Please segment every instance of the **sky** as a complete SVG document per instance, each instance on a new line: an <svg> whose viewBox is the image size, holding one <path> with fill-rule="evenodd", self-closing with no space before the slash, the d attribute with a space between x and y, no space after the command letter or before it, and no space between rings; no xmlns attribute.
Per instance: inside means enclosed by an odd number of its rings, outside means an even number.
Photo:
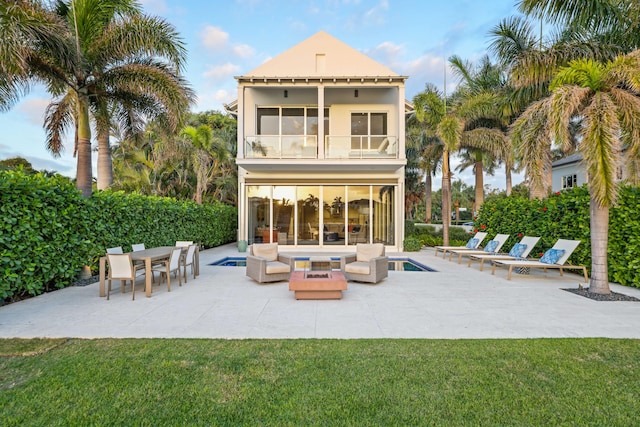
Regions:
<svg viewBox="0 0 640 427"><path fill-rule="evenodd" d="M223 104L235 100L237 83L233 76L243 75L316 33L323 30L401 75L407 75L406 95L409 100L431 82L443 90L446 60L453 54L474 62L487 53L489 31L505 18L518 14L516 0L279 0L141 0L145 13L162 17L176 27L189 51L185 75L199 98L193 112L212 110L223 111ZM43 124L44 110L51 100L43 88L37 86L8 112L0 113L0 159L20 156L30 161L35 168L55 171L71 177L75 176L76 160L73 156L73 142L70 136L61 157L55 158L45 149ZM496 171L495 177L485 176L485 184L502 190L505 186L504 169ZM474 182L472 170L454 174L454 180L461 179L471 186ZM447 78L447 92L453 91L457 82L449 72ZM522 181L522 176L515 174L514 185ZM94 178L97 152L93 152ZM438 188L440 177L436 175L434 188Z"/></svg>

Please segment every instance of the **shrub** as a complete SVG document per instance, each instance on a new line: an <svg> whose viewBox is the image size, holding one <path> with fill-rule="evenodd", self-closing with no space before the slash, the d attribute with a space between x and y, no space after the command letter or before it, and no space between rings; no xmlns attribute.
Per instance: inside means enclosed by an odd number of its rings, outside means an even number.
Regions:
<svg viewBox="0 0 640 427"><path fill-rule="evenodd" d="M233 207L218 203L203 205L171 199L107 191L96 192L90 199L83 199L69 178L60 176L46 177L42 174L28 174L18 171L0 171L0 299L4 300L15 296L36 295L54 288L61 288L72 284L83 266L88 265L97 271L97 263L107 247L122 246L129 251L131 243L144 243L148 246L172 245L177 240L193 240L207 248L236 240L237 210Z"/></svg>
<svg viewBox="0 0 640 427"><path fill-rule="evenodd" d="M413 236L417 233L415 225L418 221L414 220L405 220L405 237Z"/></svg>
<svg viewBox="0 0 640 427"><path fill-rule="evenodd" d="M407 252L415 252L419 251L422 247L422 244L419 238L415 237L406 237L403 243L403 250Z"/></svg>
<svg viewBox="0 0 640 427"><path fill-rule="evenodd" d="M91 250L91 234L89 230L90 221L80 193L69 179L61 176L47 178L41 174L27 174L21 171L1 171L0 179L0 299L4 300L13 296L25 294L36 295L53 287L60 288L71 284L81 267L86 264L87 255Z"/></svg>
<svg viewBox="0 0 640 427"><path fill-rule="evenodd" d="M541 239L531 255L539 256L552 246L559 239L581 240L581 243L568 260L569 264L585 265L590 272L591 260L590 217L590 201L587 186L556 193L543 200L531 200L521 197L493 198L482 205L476 224L483 225L493 233L505 233L515 237L508 240L503 248L506 252L525 235L540 236ZM640 189L635 187L623 187L620 191L618 205L610 209L608 255L609 280L625 285L640 287L640 221L637 208L640 204Z"/></svg>

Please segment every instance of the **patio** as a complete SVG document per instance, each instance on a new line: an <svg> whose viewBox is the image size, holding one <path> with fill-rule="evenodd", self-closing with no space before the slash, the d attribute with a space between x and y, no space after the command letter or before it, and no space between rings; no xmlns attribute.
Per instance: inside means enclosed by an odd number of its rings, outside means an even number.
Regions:
<svg viewBox="0 0 640 427"><path fill-rule="evenodd" d="M244 267L225 267L207 265L221 258L239 255L234 243L200 252L200 276L181 287L175 286L169 294L164 286L154 286L153 297L132 299L129 293L121 294L116 285L109 301L98 296L98 283L83 287L68 288L5 306L0 307L0 338L65 337L92 338L114 337L185 338L466 338L610 337L615 338L640 338L640 302L598 302L560 289L575 288L583 280L580 275L567 273L561 278L557 271L533 271L527 276L516 275L508 282L505 271L497 271L494 277L489 271L479 272L477 264L470 268L435 256L433 248L414 253L390 253L390 257L407 256L433 268L438 272L410 272L390 271L387 279L376 286L350 282L342 300L296 301L286 282L259 285L246 276ZM611 290L640 298L640 289L613 285ZM137 290L143 290L143 280L138 279Z"/></svg>

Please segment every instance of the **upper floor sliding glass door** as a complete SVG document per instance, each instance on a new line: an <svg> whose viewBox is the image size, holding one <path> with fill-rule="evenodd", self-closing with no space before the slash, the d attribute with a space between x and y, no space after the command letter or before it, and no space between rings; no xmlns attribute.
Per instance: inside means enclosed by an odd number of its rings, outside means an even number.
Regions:
<svg viewBox="0 0 640 427"><path fill-rule="evenodd" d="M323 139L318 133L318 109L310 107L258 107L256 114L256 136L246 136L246 157L251 158L255 157L278 158L317 158L318 148L318 141ZM329 110L325 108L324 125L326 134L329 129Z"/></svg>
<svg viewBox="0 0 640 427"><path fill-rule="evenodd" d="M351 151L358 151L363 155L370 153L377 153L381 150L387 150L386 146L383 145L386 138L388 143L388 136L387 113L383 112L355 112L351 114Z"/></svg>

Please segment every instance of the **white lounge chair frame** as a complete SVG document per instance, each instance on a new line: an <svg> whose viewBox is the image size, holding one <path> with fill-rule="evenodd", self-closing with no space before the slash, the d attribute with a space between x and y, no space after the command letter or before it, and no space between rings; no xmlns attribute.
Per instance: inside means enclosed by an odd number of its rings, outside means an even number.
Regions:
<svg viewBox="0 0 640 427"><path fill-rule="evenodd" d="M538 261L518 260L493 260L492 276L495 272L496 267L508 267L508 275L507 279L510 280L512 275L512 271L514 267L543 268L546 273L546 269L559 269L561 277L563 274L563 269L578 269L582 270L586 284L589 281L587 273L586 267L581 265L564 265L580 243L580 240L571 240L559 239L553 247L553 249L564 249L565 251L564 255L554 264L543 263Z"/></svg>
<svg viewBox="0 0 640 427"><path fill-rule="evenodd" d="M497 234L492 240L498 241L498 244L493 252L488 252L484 250L468 250L470 249L462 250L457 250L459 249L449 251L450 253L449 261L451 261L454 254L458 255L458 264L460 264L462 256L479 255L487 254L485 255L497 254L510 236L509 234Z"/></svg>
<svg viewBox="0 0 640 427"><path fill-rule="evenodd" d="M506 253L501 254L473 254L469 255L468 266L469 268L471 266L471 262L475 260L480 260L480 271L483 271L484 261L487 260L516 260L517 258L511 256ZM525 249L519 258L527 258L532 250L537 244L541 237L528 236L524 236L519 243L527 245Z"/></svg>
<svg viewBox="0 0 640 427"><path fill-rule="evenodd" d="M474 250L478 248L482 242L486 237L488 233L484 232L478 232L472 237L478 240L477 245L473 248L468 248L465 246L435 246L435 255L437 256L438 252L441 251L443 252L443 258L445 258L448 251L455 250Z"/></svg>

